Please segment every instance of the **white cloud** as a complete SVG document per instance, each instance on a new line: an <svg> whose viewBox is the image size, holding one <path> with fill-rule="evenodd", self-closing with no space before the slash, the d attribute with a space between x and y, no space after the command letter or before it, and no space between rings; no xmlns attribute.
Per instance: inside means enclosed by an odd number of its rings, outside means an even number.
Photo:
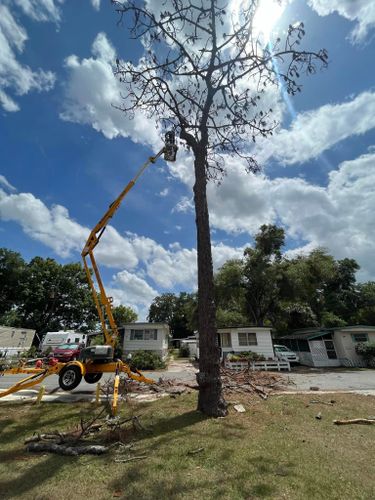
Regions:
<svg viewBox="0 0 375 500"><path fill-rule="evenodd" d="M233 158L228 158L226 162L227 171L227 175L220 186L213 183L208 183L208 195L211 226L228 232L235 233L245 232L251 234L258 230L259 226L266 220L271 221L276 217L274 206L268 198L266 190L268 186L268 180L263 176L246 174L244 164Z"/></svg>
<svg viewBox="0 0 375 500"><path fill-rule="evenodd" d="M0 185L1 185L5 188L10 191L16 191L16 188L7 180L5 176L1 175L0 176Z"/></svg>
<svg viewBox="0 0 375 500"><path fill-rule="evenodd" d="M27 34L25 29L15 19L9 8L5 5L0 5L0 103L5 111L10 112L15 112L19 110L19 107L15 100L7 93L10 92L16 95L24 95L34 90L41 91L48 91L54 86L55 80L55 76L52 72L39 69L35 71L28 66L20 63L17 59L17 53L21 53L24 51Z"/></svg>
<svg viewBox="0 0 375 500"><path fill-rule="evenodd" d="M53 0L15 0L15 4L29 17L36 21L40 21L44 22L49 21L56 22L60 21L61 16L61 12L58 4L62 4L65 0L57 0L57 3Z"/></svg>
<svg viewBox="0 0 375 500"><path fill-rule="evenodd" d="M169 194L169 190L170 189L166 188L162 190L159 194L160 197L165 197Z"/></svg>
<svg viewBox="0 0 375 500"><path fill-rule="evenodd" d="M351 21L356 21L357 24L351 33L351 38L354 43L363 42L370 30L374 29L375 25L375 4L373 0L308 0L309 5L321 16L326 16L335 12Z"/></svg>
<svg viewBox="0 0 375 500"><path fill-rule="evenodd" d="M375 127L375 92L368 91L360 94L350 101L338 104L327 104L317 109L299 114L288 130L284 129L279 130L271 140L260 141L255 150L255 157L263 164L272 157L287 165L304 162L317 157L323 152L331 148L336 144L349 137L363 134Z"/></svg>
<svg viewBox="0 0 375 500"><path fill-rule="evenodd" d="M150 238L131 233L121 236L113 226L108 226L99 245L95 248L95 255L98 263L113 269L120 269L110 286L109 294L135 307L144 314L145 309L159 292L150 283L152 279L158 288L173 290L175 286L188 290L196 289L197 279L196 267L197 257L196 249L183 248L177 241L166 248ZM18 223L29 237L42 243L53 250L60 257L78 257L89 234L89 230L71 218L66 208L60 205L55 205L49 208L39 199L30 193L7 193L0 188L0 219ZM244 248L233 248L220 243L213 243L214 270L218 269L228 258L241 257ZM5 177L0 176L0 183L13 191L15 188L9 184Z"/></svg>
<svg viewBox="0 0 375 500"><path fill-rule="evenodd" d="M274 223L286 226L288 236L293 239L306 241L303 251L319 246L326 247L337 258L351 257L357 259L362 268L361 279L375 279L375 262L373 258L373 242L375 238L375 227L373 223L373 214L375 210L375 155L373 151L354 160L343 162L338 169L330 173L327 187L317 186L302 179L283 178L269 179L264 176L256 176L244 173L243 166L239 163L228 164L228 174L220 187L209 185L209 196L210 218L212 227L230 232L254 234L261 224ZM294 249L294 254L301 249Z"/></svg>
<svg viewBox="0 0 375 500"><path fill-rule="evenodd" d="M225 262L230 259L242 259L245 247L231 247L219 242L219 243L212 245L213 263L214 270L217 271L221 267L222 267Z"/></svg>
<svg viewBox="0 0 375 500"><path fill-rule="evenodd" d="M66 86L66 97L60 117L67 121L90 125L96 130L103 133L105 137L111 139L119 136L129 137L136 143L140 142L156 148L160 147L160 139L154 121L139 112L135 114L134 119L130 119L113 106L120 106L124 103L121 98L122 84L114 77L113 68L115 61L115 50L104 33L99 33L94 42L92 48L93 57L80 60L77 56L71 55L64 61L69 74Z"/></svg>
<svg viewBox="0 0 375 500"><path fill-rule="evenodd" d="M145 320L147 316L149 307L154 298L158 295L158 292L147 283L147 281L134 274L125 271L121 271L114 276L111 284L107 289L108 295L113 297L115 305L124 304L133 308L138 313L138 320Z"/></svg>
<svg viewBox="0 0 375 500"><path fill-rule="evenodd" d="M7 194L0 188L0 218L4 220L16 222L20 224L26 234L32 238L41 242L51 248L59 255L63 257L67 257L71 255L72 251L80 251L82 244L88 234L88 230L84 228L70 218L67 209L59 205L55 205L50 209L40 200L36 198L30 193Z"/></svg>
<svg viewBox="0 0 375 500"><path fill-rule="evenodd" d="M98 11L100 10L100 6L101 0L91 0L91 3L94 9Z"/></svg>

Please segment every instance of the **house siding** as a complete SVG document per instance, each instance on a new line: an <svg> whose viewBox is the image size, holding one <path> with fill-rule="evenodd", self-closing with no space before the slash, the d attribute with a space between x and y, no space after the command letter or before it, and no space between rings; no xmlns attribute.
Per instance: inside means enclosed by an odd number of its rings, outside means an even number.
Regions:
<svg viewBox="0 0 375 500"><path fill-rule="evenodd" d="M33 340L35 335L35 330L28 329L16 328L4 326L0 326L0 353L3 355L10 356L19 354L29 349L32 345Z"/></svg>
<svg viewBox="0 0 375 500"><path fill-rule="evenodd" d="M305 365L319 367L347 366L350 367L365 367L366 363L362 357L357 355L355 349L357 342L354 341L352 335L366 333L368 337L368 342L375 342L375 327L366 325L355 325L336 329L332 329L312 330L308 332L305 329L300 335L298 331L293 334L292 338L280 338L280 342L284 343L297 353L300 358L300 363ZM329 359L324 341L332 340L336 351L337 359ZM295 342L302 339L298 335L304 336L303 340L307 340L308 341L310 352L299 351L295 346ZM307 339L306 333L311 334L312 338L308 340Z"/></svg>
<svg viewBox="0 0 375 500"><path fill-rule="evenodd" d="M355 350L355 347L357 343L353 341L352 335L355 334L366 333L368 336L368 342L375 342L375 331L371 331L365 327L362 328L357 328L350 330L341 330L335 331L334 337L337 348L338 354L342 365L347 366L356 366L360 367L366 365L362 357L357 354Z"/></svg>
<svg viewBox="0 0 375 500"><path fill-rule="evenodd" d="M169 326L165 324L147 323L136 323L134 324L124 325L124 341L123 348L124 356L136 351L141 350L151 351L159 355L163 360L167 357L168 351ZM135 340L130 338L131 334L131 330L144 330L146 329L157 330L157 340Z"/></svg>
<svg viewBox="0 0 375 500"><path fill-rule="evenodd" d="M237 353L251 351L263 355L266 359L275 357L274 352L271 335L271 332L269 328L253 327L243 327L241 328L228 328L218 329L218 334L222 333L229 332L231 336L231 347L222 347L222 351L224 357L229 353L233 352ZM239 344L239 333L243 332L256 333L257 345L241 346Z"/></svg>

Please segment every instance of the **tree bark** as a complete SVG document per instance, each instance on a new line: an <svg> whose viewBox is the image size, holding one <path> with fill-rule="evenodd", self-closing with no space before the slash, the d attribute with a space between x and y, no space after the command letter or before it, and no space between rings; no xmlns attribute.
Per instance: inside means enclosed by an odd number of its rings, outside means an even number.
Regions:
<svg viewBox="0 0 375 500"><path fill-rule="evenodd" d="M222 394L222 387L220 375L220 351L217 340L216 317L216 312L214 298L213 273L210 231L206 187L207 182L206 173L206 157L204 148L196 148L195 153L195 174L194 197L196 217L198 262L198 319L199 341L199 372L196 377L199 386L198 409L207 415L215 417L227 415L227 405Z"/></svg>

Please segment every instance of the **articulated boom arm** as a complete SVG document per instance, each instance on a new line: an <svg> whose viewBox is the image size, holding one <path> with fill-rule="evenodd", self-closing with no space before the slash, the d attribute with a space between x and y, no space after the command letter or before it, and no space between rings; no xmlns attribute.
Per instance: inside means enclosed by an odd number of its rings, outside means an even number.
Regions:
<svg viewBox="0 0 375 500"><path fill-rule="evenodd" d="M164 153L164 158L168 161L175 161L177 147L175 144L174 132L168 132L165 136L166 144L155 156L149 157L139 170L136 175L127 185L117 198L109 207L105 214L91 232L81 254L83 259L84 266L93 296L103 330L106 344L110 345L114 348L118 333L118 329L112 313L112 298L107 296L103 284L100 274L93 252L108 224L110 220L119 207L123 199L134 185L148 166L153 163ZM99 298L96 290L91 269L92 269L99 288ZM91 265L88 263L87 257Z"/></svg>

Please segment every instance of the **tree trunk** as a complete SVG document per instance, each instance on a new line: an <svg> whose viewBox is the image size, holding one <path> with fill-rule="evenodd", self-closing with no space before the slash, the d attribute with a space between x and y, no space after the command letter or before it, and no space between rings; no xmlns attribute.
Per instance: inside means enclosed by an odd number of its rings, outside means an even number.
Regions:
<svg viewBox="0 0 375 500"><path fill-rule="evenodd" d="M216 417L227 415L227 405L223 397L220 373L220 351L217 340L213 278L213 271L210 234L209 219L206 190L206 158L204 152L200 150L195 152L195 174L194 197L196 216L198 260L198 319L199 341L199 372L197 376L199 387L198 409L207 415Z"/></svg>

